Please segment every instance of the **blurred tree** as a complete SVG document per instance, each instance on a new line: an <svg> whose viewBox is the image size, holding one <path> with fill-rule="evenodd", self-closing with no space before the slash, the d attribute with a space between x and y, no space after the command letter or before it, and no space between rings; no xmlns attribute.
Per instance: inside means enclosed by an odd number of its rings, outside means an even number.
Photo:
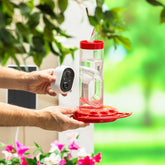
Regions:
<svg viewBox="0 0 165 165"><path fill-rule="evenodd" d="M21 55L24 63L28 57L32 57L34 62L38 66L40 66L44 58L51 52L55 55L59 57L61 65L67 54L71 54L74 59L74 53L77 48L66 48L62 43L57 40L57 36L59 37L70 38L71 36L65 33L65 31L59 26L65 21L65 17L64 13L68 6L68 0L40 0L34 3L34 0L30 0L21 2L21 3L9 0L0 0L0 63L4 66L10 57L19 67L20 63L18 59L18 55ZM89 21L91 25L95 27L96 31L104 38L113 39L115 44L122 43L126 48L131 49L129 40L125 37L121 36L119 33L125 30L125 26L122 24L122 20L120 16L121 9L118 8L109 10L103 10L104 0L96 0L96 8L93 16L88 14ZM84 2L75 0L75 2L79 2L78 5ZM18 14L21 19L18 19Z"/></svg>
<svg viewBox="0 0 165 165"><path fill-rule="evenodd" d="M147 2L154 6L158 6L163 7L163 8L160 15L160 23L165 23L165 6L161 1L155 0L146 0Z"/></svg>
<svg viewBox="0 0 165 165"><path fill-rule="evenodd" d="M109 51L109 46L111 42L107 41L105 51L106 56L105 59L105 71L104 69L105 76L104 80L105 90L111 92L115 91L125 86L133 83L137 83L141 85L143 89L144 97L145 100L144 123L146 126L150 126L152 123L150 107L150 100L154 89L157 88L165 89L165 84L164 86L165 78L165 67L164 63L165 59L164 53L165 51L164 46L165 40L162 32L164 27L157 24L158 20L158 16L156 14L159 10L159 8L155 9L147 5L146 1L137 1L132 4L130 0L125 0L125 4L123 4L127 7L126 16L132 19L128 21L130 29L128 34L124 34L131 39L133 51L127 51L127 53L123 60L115 64L111 61Z"/></svg>

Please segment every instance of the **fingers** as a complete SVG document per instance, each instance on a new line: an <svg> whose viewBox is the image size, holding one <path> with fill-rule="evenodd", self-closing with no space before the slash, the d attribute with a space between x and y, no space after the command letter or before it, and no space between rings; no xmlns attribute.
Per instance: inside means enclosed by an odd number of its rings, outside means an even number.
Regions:
<svg viewBox="0 0 165 165"><path fill-rule="evenodd" d="M43 79L50 82L50 83L55 81L57 79L53 76L48 74L42 74L41 77Z"/></svg>
<svg viewBox="0 0 165 165"><path fill-rule="evenodd" d="M54 69L47 69L42 71L40 71L45 73L48 74L53 75L54 71Z"/></svg>
<svg viewBox="0 0 165 165"><path fill-rule="evenodd" d="M67 96L67 94L62 94L63 96Z"/></svg>
<svg viewBox="0 0 165 165"><path fill-rule="evenodd" d="M65 107L60 107L60 112L63 114L73 114L76 110L76 109Z"/></svg>
<svg viewBox="0 0 165 165"><path fill-rule="evenodd" d="M76 120L67 116L63 114L61 114L62 120L63 120L63 124L61 130L62 131L68 130L71 129L77 129L77 128L89 126L89 123L85 123L81 121Z"/></svg>
<svg viewBox="0 0 165 165"><path fill-rule="evenodd" d="M57 94L52 90L50 86L47 88L47 94L49 94L51 96L56 96Z"/></svg>
<svg viewBox="0 0 165 165"><path fill-rule="evenodd" d="M73 114L75 110L71 108L63 108L59 106L58 107L54 106L50 106L52 107L48 107L40 111L40 118L38 126L44 129L50 130L63 131L69 130L71 129L75 129L81 127L85 127L89 125L89 123L85 123L81 121L76 120L68 116L69 114ZM43 122L41 122L41 119L43 119ZM44 122L45 121L47 122Z"/></svg>
<svg viewBox="0 0 165 165"><path fill-rule="evenodd" d="M68 117L68 120L70 124L69 125L70 127L66 129L77 129L77 128L89 126L89 123L86 123L79 121L76 120Z"/></svg>
<svg viewBox="0 0 165 165"><path fill-rule="evenodd" d="M41 78L42 79L50 82L50 83L56 80L55 76L53 76L54 70L55 69L49 69L41 71L40 70L39 74Z"/></svg>

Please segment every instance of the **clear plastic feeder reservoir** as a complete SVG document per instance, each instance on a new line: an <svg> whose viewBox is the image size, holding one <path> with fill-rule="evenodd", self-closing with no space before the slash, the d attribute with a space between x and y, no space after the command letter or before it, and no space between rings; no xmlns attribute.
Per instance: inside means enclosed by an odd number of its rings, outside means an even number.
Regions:
<svg viewBox="0 0 165 165"><path fill-rule="evenodd" d="M95 40L92 42L85 40L80 42L80 51L79 82L79 105L76 109L76 111L73 116L73 118L77 120L82 121L89 123L97 123L112 122L120 118L124 118L129 116L133 113L119 113L115 107L103 105L103 74L104 52L104 43L103 41Z"/></svg>
<svg viewBox="0 0 165 165"><path fill-rule="evenodd" d="M89 42L85 40L80 42L80 60L79 77L80 75L79 81L80 85L79 83L80 105L81 106L90 106L95 107L97 108L102 106L103 104L103 69L104 49L104 45L103 41L97 41Z"/></svg>

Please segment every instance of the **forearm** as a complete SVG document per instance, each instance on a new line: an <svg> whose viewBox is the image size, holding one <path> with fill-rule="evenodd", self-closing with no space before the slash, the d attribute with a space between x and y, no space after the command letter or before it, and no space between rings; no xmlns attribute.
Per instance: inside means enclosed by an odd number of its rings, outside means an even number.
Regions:
<svg viewBox="0 0 165 165"><path fill-rule="evenodd" d="M27 73L22 71L19 71L15 69L3 67L0 66L0 88L4 88L13 89L25 90L26 89L26 85L25 80L26 82L26 77Z"/></svg>
<svg viewBox="0 0 165 165"><path fill-rule="evenodd" d="M39 120L39 113L35 110L31 110L29 109L16 106L4 103L0 103L0 126L38 126Z"/></svg>

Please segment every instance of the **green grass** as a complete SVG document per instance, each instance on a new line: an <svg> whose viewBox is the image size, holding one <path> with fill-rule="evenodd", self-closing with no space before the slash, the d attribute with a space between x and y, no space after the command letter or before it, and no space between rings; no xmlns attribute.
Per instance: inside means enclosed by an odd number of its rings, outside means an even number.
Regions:
<svg viewBox="0 0 165 165"><path fill-rule="evenodd" d="M117 165L165 165L165 127L164 116L160 117L154 117L152 126L148 127L143 126L142 121L137 118L135 120L131 119L117 121L113 123L99 124L95 124L95 132L94 136L95 150L95 154L101 151L102 155L102 160L100 165L112 165L110 164Z"/></svg>
<svg viewBox="0 0 165 165"><path fill-rule="evenodd" d="M133 143L130 145L125 145L119 146L118 144L111 146L113 145L109 145L97 146L96 144L95 151L96 153L100 151L104 151L102 153L102 163L100 163L105 165L108 161L109 164L113 163L127 163L140 162L142 163L147 162L145 163L155 162L155 165L156 165L156 162L162 163L164 162L165 164L165 146L159 145L153 145L149 146L134 144Z"/></svg>

